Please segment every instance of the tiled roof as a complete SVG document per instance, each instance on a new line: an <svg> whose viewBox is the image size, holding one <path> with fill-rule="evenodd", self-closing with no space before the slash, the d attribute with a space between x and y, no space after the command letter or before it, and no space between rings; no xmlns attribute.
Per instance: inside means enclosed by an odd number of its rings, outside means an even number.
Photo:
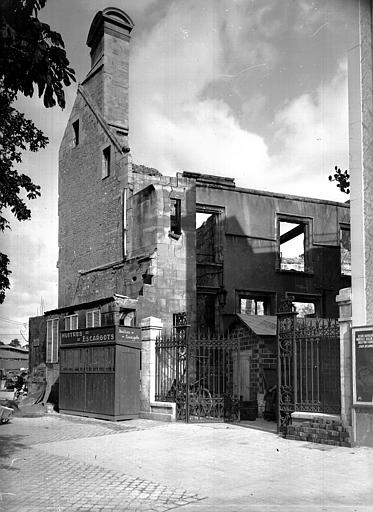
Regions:
<svg viewBox="0 0 373 512"><path fill-rule="evenodd" d="M256 334L260 336L275 336L277 331L277 317L268 315L258 315L238 314L239 319Z"/></svg>

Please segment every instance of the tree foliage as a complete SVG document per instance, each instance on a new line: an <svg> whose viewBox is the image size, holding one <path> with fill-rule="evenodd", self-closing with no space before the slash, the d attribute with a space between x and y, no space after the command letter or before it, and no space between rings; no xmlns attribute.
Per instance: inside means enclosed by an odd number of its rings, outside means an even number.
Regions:
<svg viewBox="0 0 373 512"><path fill-rule="evenodd" d="M49 108L56 104L56 100L61 108L65 108L64 86L69 86L74 79L74 71L70 68L64 47L64 43L60 34L51 30L49 25L38 20L38 11L46 5L46 0L1 0L0 7L0 74L5 90L16 93L21 92L26 96L33 96L35 86L37 86L39 97L43 97L44 105Z"/></svg>
<svg viewBox="0 0 373 512"><path fill-rule="evenodd" d="M10 341L9 345L15 347L21 347L21 342L16 338Z"/></svg>
<svg viewBox="0 0 373 512"><path fill-rule="evenodd" d="M328 181L336 181L338 189L339 187L341 191L342 192L348 194L350 193L350 176L347 170L346 169L343 173L339 167L335 165L335 171L334 175L329 175L328 179L330 180Z"/></svg>
<svg viewBox="0 0 373 512"><path fill-rule="evenodd" d="M75 81L74 72L69 64L61 35L51 29L49 25L38 20L38 13L46 4L46 0L0 0L0 231L10 227L9 221L4 216L4 211L8 210L20 221L30 219L31 211L25 201L40 197L40 187L32 182L28 175L20 172L14 167L22 163L22 152L26 150L35 152L47 145L48 139L36 126L21 113L14 108L13 103L19 93L32 97L36 87L39 95L47 109L58 104L61 108L65 107L64 87ZM5 299L5 291L9 288L9 258L0 252L0 304Z"/></svg>

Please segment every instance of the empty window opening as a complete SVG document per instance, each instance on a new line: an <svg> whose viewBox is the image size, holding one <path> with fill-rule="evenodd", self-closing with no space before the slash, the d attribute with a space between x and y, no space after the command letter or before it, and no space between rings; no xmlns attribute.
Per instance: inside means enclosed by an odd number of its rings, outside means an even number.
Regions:
<svg viewBox="0 0 373 512"><path fill-rule="evenodd" d="M109 146L103 150L102 155L102 178L106 178L106 177L110 176L111 168L111 147Z"/></svg>
<svg viewBox="0 0 373 512"><path fill-rule="evenodd" d="M279 241L280 247L280 270L292 270L304 272L305 270L305 252L306 230L307 224L302 222L279 221L279 227L280 237Z"/></svg>
<svg viewBox="0 0 373 512"><path fill-rule="evenodd" d="M240 313L250 315L264 315L265 313L265 307L264 300L260 300L253 298L240 298Z"/></svg>
<svg viewBox="0 0 373 512"><path fill-rule="evenodd" d="M351 244L350 227L342 227L340 231L340 241L341 273L344 275L351 275Z"/></svg>
<svg viewBox="0 0 373 512"><path fill-rule="evenodd" d="M76 120L76 121L72 123L73 130L74 134L74 145L75 147L79 145L79 120Z"/></svg>
<svg viewBox="0 0 373 512"><path fill-rule="evenodd" d="M181 234L181 199L171 199L170 202L170 234L172 235L176 235L178 238Z"/></svg>
<svg viewBox="0 0 373 512"><path fill-rule="evenodd" d="M219 249L218 244L218 213L206 213L198 212L196 215L196 249L197 263L214 263L218 262L218 253Z"/></svg>
<svg viewBox="0 0 373 512"><path fill-rule="evenodd" d="M76 314L72 315L70 315L65 317L64 322L64 329L67 330L77 330L78 328L78 315Z"/></svg>
<svg viewBox="0 0 373 512"><path fill-rule="evenodd" d="M125 310L121 312L119 320L119 325L123 326L127 326L131 327L136 325L136 311L134 310Z"/></svg>
<svg viewBox="0 0 373 512"><path fill-rule="evenodd" d="M89 328L96 327L100 327L101 325L101 316L100 311L101 310L97 309L95 310L87 311L86 314L86 327Z"/></svg>
<svg viewBox="0 0 373 512"><path fill-rule="evenodd" d="M312 302L292 302L295 307L295 309L298 314L298 318L315 317L315 312L316 314L315 308L315 304Z"/></svg>

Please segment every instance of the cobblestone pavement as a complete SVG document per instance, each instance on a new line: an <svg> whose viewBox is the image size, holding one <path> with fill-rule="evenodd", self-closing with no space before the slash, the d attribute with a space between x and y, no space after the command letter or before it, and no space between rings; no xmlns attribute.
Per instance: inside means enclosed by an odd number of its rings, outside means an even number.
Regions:
<svg viewBox="0 0 373 512"><path fill-rule="evenodd" d="M28 446L43 443L101 436L110 435L131 431L135 431L152 428L158 425L158 422L139 419L118 423L82 417L54 414L50 414L39 417L25 418L18 417L14 417L11 423L1 426L0 435L0 440L8 435L17 436L24 443Z"/></svg>
<svg viewBox="0 0 373 512"><path fill-rule="evenodd" d="M136 420L132 422L116 424L83 418L45 416L40 418L14 418L10 424L1 426L0 435L0 510L29 512L44 511L60 512L65 511L149 511L161 512L174 509L199 501L203 498L185 490L171 488L162 484L78 461L58 455L53 455L43 452L41 444L50 442L106 436L145 429L157 428L158 423L146 420Z"/></svg>

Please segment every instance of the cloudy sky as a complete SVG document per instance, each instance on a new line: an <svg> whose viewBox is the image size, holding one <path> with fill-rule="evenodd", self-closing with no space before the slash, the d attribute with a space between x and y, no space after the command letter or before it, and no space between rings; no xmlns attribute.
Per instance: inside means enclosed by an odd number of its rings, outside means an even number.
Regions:
<svg viewBox="0 0 373 512"><path fill-rule="evenodd" d="M130 15L135 24L131 42L130 83L130 144L134 162L157 168L164 174L174 174L178 171L192 171L235 177L237 186L343 201L347 199L327 178L336 165L348 169L347 51L353 44L356 27L355 1L351 0L113 0L49 0L40 18L62 34L70 61L80 82L87 75L90 63L89 50L85 43L91 21L97 11L109 6L120 7ZM24 168L42 188L42 197L32 203L32 220L24 223L12 222L12 231L2 235L2 245L11 259L11 288L0 310L0 340L8 342L13 338L27 339L27 318L38 314L43 304L46 310L57 307L57 170L58 148L76 93L75 85L67 90L67 105L65 110L43 108L38 99L19 98L18 105L50 139L48 147L36 154L24 154Z"/></svg>

